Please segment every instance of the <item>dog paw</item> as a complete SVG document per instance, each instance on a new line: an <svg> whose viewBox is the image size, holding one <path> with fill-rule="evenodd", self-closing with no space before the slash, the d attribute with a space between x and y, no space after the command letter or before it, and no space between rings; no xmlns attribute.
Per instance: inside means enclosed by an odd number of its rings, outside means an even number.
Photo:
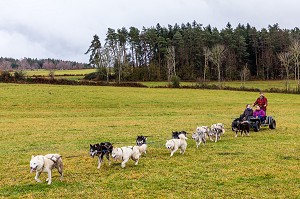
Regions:
<svg viewBox="0 0 300 199"><path fill-rule="evenodd" d="M36 182L41 183L42 181L40 179L36 179Z"/></svg>

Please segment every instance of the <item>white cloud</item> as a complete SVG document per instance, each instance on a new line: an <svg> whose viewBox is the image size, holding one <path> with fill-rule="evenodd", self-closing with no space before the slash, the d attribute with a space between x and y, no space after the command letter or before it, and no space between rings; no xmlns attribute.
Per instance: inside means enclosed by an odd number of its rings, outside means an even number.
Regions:
<svg viewBox="0 0 300 199"><path fill-rule="evenodd" d="M277 23L283 28L291 29L297 26L299 22L300 14L297 9L300 7L300 1L292 0L278 1L280 0L250 0L246 1L238 0L157 0L148 1L134 0L129 1L121 0L108 1L90 0L1 0L0 3L1 10L0 15L0 56L19 58L25 57L40 58L53 58L83 62L88 62L89 56L84 54L89 46L94 34L98 34L103 41L108 27L114 29L133 26L138 28L154 26L159 23L163 26L185 23L195 20L205 26L209 24L220 29L225 27L228 21L235 27L239 23L244 24L249 23L259 29Z"/></svg>

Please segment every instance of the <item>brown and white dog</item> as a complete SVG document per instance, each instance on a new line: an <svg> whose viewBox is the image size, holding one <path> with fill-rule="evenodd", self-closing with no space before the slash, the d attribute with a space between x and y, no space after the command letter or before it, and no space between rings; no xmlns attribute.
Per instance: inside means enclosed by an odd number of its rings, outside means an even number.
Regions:
<svg viewBox="0 0 300 199"><path fill-rule="evenodd" d="M47 181L49 185L52 183L52 169L55 168L57 169L61 176L60 179L61 181L63 177L63 167L62 156L58 154L48 154L44 156L42 155L32 156L30 162L30 172L36 172L35 179L37 182L41 182L41 179L40 181L39 177L42 172L44 172L48 173L48 177L46 181Z"/></svg>

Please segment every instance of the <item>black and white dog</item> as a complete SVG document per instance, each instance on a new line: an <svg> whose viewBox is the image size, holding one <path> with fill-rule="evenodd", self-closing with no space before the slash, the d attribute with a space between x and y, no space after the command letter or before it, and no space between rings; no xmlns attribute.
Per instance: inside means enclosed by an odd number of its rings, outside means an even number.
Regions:
<svg viewBox="0 0 300 199"><path fill-rule="evenodd" d="M214 138L215 136L215 140L214 141L216 142L220 140L221 138L221 134L223 134L223 130L222 129L217 127L218 128L211 128L210 133Z"/></svg>
<svg viewBox="0 0 300 199"><path fill-rule="evenodd" d="M178 131L180 132L176 131L173 131L172 134L172 139L180 139L179 136L181 134L183 134L186 138L187 136L187 132L185 131Z"/></svg>
<svg viewBox="0 0 300 199"><path fill-rule="evenodd" d="M94 156L98 156L98 167L96 168L100 169L100 167L103 161L103 156L105 155L109 162L109 166L110 165L110 161L109 156L112 152L113 148L112 144L109 142L102 142L99 144L93 144L95 145L90 144L90 156L94 158Z"/></svg>
<svg viewBox="0 0 300 199"><path fill-rule="evenodd" d="M147 136L137 136L136 141L136 145L140 147L139 148L140 153L144 153L146 154L147 145L146 140L147 142Z"/></svg>
<svg viewBox="0 0 300 199"><path fill-rule="evenodd" d="M234 136L236 137L238 136L238 132L240 132L242 136L243 134L244 133L249 136L250 130L250 125L248 121L242 121L238 118L236 119L232 122L232 131L235 131L236 135Z"/></svg>
<svg viewBox="0 0 300 199"><path fill-rule="evenodd" d="M211 129L216 128L218 128L222 130L222 134L225 134L225 128L223 123L215 123L217 124L212 124L211 127Z"/></svg>

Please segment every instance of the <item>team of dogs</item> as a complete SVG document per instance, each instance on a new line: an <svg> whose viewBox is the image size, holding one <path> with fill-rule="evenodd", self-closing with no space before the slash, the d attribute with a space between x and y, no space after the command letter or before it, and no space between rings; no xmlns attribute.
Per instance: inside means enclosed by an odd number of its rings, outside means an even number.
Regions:
<svg viewBox="0 0 300 199"><path fill-rule="evenodd" d="M121 167L124 168L126 163L131 159L135 161L135 165L137 165L142 154L146 154L147 146L147 136L137 136L135 146L126 146L118 148L113 147L112 143L108 142L104 142L95 144L90 144L90 156L94 158L96 155L98 158L98 164L97 168L100 169L104 156L106 157L110 166L110 155L116 161L121 161ZM61 181L63 177L63 167L62 156L58 154L48 154L44 156L42 155L32 156L30 163L30 172L36 172L35 179L38 183L42 181L38 178L42 172L48 173L48 177L46 181L50 185L52 181L52 169L56 168L60 174ZM196 128L196 132L192 133L192 138L196 143L197 149L201 143L206 144L206 140L208 137L211 141L216 142L221 139L221 135L225 133L225 129L223 123L212 124L210 128L207 126L200 126ZM185 153L187 146L187 132L183 131L176 131L172 133L172 139L166 141L165 147L170 151L171 158L175 152L179 149L181 154ZM236 137L239 132L249 135L249 126L239 121L233 121L232 126L232 130L236 132Z"/></svg>

